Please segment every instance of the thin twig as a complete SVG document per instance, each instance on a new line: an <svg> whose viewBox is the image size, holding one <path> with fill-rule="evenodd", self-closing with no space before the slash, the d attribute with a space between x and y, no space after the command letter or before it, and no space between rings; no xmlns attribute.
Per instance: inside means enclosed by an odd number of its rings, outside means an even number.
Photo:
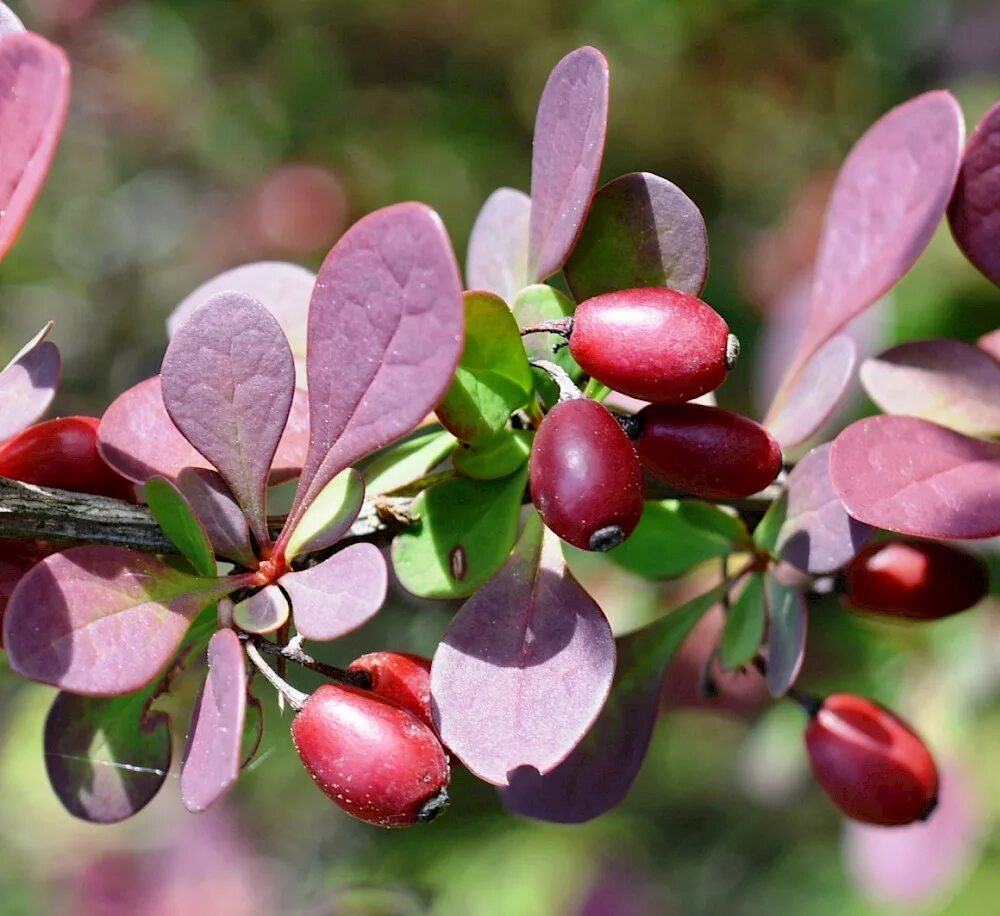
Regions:
<svg viewBox="0 0 1000 916"><path fill-rule="evenodd" d="M530 364L545 371L552 379L559 388L559 402L580 398L584 396L565 370L557 364L549 360L541 359L529 359Z"/></svg>
<svg viewBox="0 0 1000 916"><path fill-rule="evenodd" d="M271 684L293 709L301 710L310 696L293 687L282 679L266 662L252 641L246 641L244 647L248 656L267 681Z"/></svg>
<svg viewBox="0 0 1000 916"><path fill-rule="evenodd" d="M284 646L278 645L267 640L247 635L246 643L267 654L291 661L303 667L321 674L333 680L352 686L368 689L372 686L371 675L365 671L354 672L321 662L308 655L301 647L301 639L294 639Z"/></svg>

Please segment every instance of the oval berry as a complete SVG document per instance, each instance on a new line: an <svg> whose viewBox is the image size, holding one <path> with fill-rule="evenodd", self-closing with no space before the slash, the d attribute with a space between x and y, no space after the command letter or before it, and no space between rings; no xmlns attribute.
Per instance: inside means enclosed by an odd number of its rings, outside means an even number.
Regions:
<svg viewBox="0 0 1000 916"><path fill-rule="evenodd" d="M643 473L631 441L605 407L591 399L579 398L558 403L545 417L535 437L530 458L530 487L533 501L546 525L563 540L584 550L608 550L620 543L636 528L642 513L645 493Z"/></svg>
<svg viewBox="0 0 1000 916"><path fill-rule="evenodd" d="M985 565L976 557L943 543L927 541L891 540L868 545L857 554L846 569L847 599L850 604L861 610L917 620L934 620L952 615L975 605L986 595L989 585L989 574Z"/></svg>
<svg viewBox="0 0 1000 916"><path fill-rule="evenodd" d="M309 697L291 725L292 738L301 760L316 783L331 800L350 815L369 823L386 827L403 827L433 819L445 807L450 773L447 756L435 734L413 714L390 701L361 689L339 684L323 684Z"/></svg>
<svg viewBox="0 0 1000 916"><path fill-rule="evenodd" d="M695 404L679 405L649 405L638 413L640 433L635 446L642 465L653 474L672 486L697 496L712 499L732 499L748 496L761 490L774 480L782 467L781 447L763 427L746 417L718 408Z"/></svg>
<svg viewBox="0 0 1000 916"><path fill-rule="evenodd" d="M939 780L935 763L922 741L909 727L891 712L875 702L855 695L836 694L827 697L814 714L805 732L805 742L815 778L834 803L848 816L859 821L886 826L902 825L927 818L936 806Z"/></svg>
<svg viewBox="0 0 1000 916"><path fill-rule="evenodd" d="M614 390L639 399L656 403L683 403L713 390L723 382L736 356L735 336L731 341L727 324L709 305L689 294L665 288L642 288L609 293L586 300L575 311L569 349L581 367L590 375Z"/></svg>
<svg viewBox="0 0 1000 916"><path fill-rule="evenodd" d="M131 483L111 469L97 450L97 430L101 420L92 417L73 416L54 419L30 426L0 446L0 476L37 485L134 501L134 489Z"/></svg>
<svg viewBox="0 0 1000 916"><path fill-rule="evenodd" d="M436 732L431 715L430 677L431 659L407 653L383 651L366 654L348 665L348 672L364 672L368 674L371 682L368 688L374 693L397 704L415 715Z"/></svg>

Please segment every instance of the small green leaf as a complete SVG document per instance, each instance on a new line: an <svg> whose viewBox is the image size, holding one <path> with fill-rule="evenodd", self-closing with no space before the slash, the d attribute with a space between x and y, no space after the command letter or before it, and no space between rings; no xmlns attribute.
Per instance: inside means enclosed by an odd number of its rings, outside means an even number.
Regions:
<svg viewBox="0 0 1000 916"><path fill-rule="evenodd" d="M503 428L513 411L525 404L532 394L533 386L530 369L516 322L506 304L498 297L490 293L474 291L465 293L466 338L464 351L453 382L437 411L438 417L447 428L463 442L475 444L491 437Z"/></svg>
<svg viewBox="0 0 1000 916"><path fill-rule="evenodd" d="M779 536L787 515L787 491L782 491L779 497L773 501L753 533L753 543L758 549L774 555Z"/></svg>
<svg viewBox="0 0 1000 916"><path fill-rule="evenodd" d="M527 478L527 467L508 477L493 481L478 481L456 478L437 485L423 492L413 503L413 510L421 520L413 530L406 530L395 538L392 545L392 560L399 580L406 589L420 597L440 599L468 596L479 589L503 564L516 540L519 513Z"/></svg>
<svg viewBox="0 0 1000 916"><path fill-rule="evenodd" d="M596 379L591 378L587 383L584 389L584 396L603 403L613 390Z"/></svg>
<svg viewBox="0 0 1000 916"><path fill-rule="evenodd" d="M528 327L543 321L551 321L572 316L575 310L574 302L562 292L545 284L535 284L521 289L511 309L520 327ZM559 346L558 352L553 353L553 346L566 344L566 338L561 335L552 333L536 333L524 336L524 347L529 357L554 360L576 380L582 375L582 370L571 355L567 346Z"/></svg>
<svg viewBox="0 0 1000 916"><path fill-rule="evenodd" d="M512 474L526 463L530 454L533 437L532 432L506 428L494 437L474 446L468 447L460 445L452 452L452 462L457 472L466 477L477 479L495 479Z"/></svg>
<svg viewBox="0 0 1000 916"><path fill-rule="evenodd" d="M357 464L364 479L366 491L373 495L387 493L426 475L445 459L457 443L455 436L436 425L421 429L397 443L382 449Z"/></svg>
<svg viewBox="0 0 1000 916"><path fill-rule="evenodd" d="M707 532L714 532L735 545L749 545L750 537L743 520L737 515L719 506L709 503L696 500L681 500L678 506L678 514L688 524Z"/></svg>
<svg viewBox="0 0 1000 916"><path fill-rule="evenodd" d="M310 504L291 536L286 551L286 558L290 560L297 555L324 549L339 540L357 517L364 499L365 487L362 476L352 468L348 468L333 478Z"/></svg>
<svg viewBox="0 0 1000 916"><path fill-rule="evenodd" d="M190 562L200 576L215 577L217 569L214 552L204 528L195 515L186 497L168 480L161 476L153 476L146 482L145 489L146 500L154 517L166 536Z"/></svg>
<svg viewBox="0 0 1000 916"><path fill-rule="evenodd" d="M729 609L721 644L721 658L725 670L735 670L750 662L756 653L763 637L765 625L764 574L759 572L751 575L738 597Z"/></svg>

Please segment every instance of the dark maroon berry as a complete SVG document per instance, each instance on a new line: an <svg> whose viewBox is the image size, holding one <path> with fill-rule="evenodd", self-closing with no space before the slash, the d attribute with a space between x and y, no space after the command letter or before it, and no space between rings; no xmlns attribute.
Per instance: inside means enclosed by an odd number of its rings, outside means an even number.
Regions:
<svg viewBox="0 0 1000 916"><path fill-rule="evenodd" d="M638 524L644 506L644 479L634 446L607 409L595 401L579 398L557 404L544 419L534 440L530 462L530 484L533 501L546 525L563 540L584 550L609 550L629 536Z"/></svg>
<svg viewBox="0 0 1000 916"><path fill-rule="evenodd" d="M642 429L635 446L641 462L650 472L674 487L694 495L710 499L731 499L745 497L761 490L774 480L782 467L781 447L762 426L747 418L718 408L695 404L678 405L649 405L638 413Z"/></svg>
<svg viewBox="0 0 1000 916"><path fill-rule="evenodd" d="M612 389L636 398L657 403L683 403L715 389L723 382L736 357L738 345L725 322L710 306L690 294L664 288L642 288L604 294L584 301L576 309L570 341L571 354L585 371Z"/></svg>

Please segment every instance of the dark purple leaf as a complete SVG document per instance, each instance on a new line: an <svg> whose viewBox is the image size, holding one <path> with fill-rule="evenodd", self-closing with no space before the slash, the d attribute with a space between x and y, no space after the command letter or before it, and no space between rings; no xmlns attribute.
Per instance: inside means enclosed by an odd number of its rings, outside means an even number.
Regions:
<svg viewBox="0 0 1000 916"><path fill-rule="evenodd" d="M203 607L245 584L239 577L207 579L181 572L154 557L113 547L82 546L49 556L23 576L9 601L3 621L3 641L11 668L22 676L83 695L106 696L128 693L149 684L162 670L181 643L191 621Z"/></svg>
<svg viewBox="0 0 1000 916"><path fill-rule="evenodd" d="M911 535L943 539L977 539L1000 535L1000 443L971 438L923 419L886 415L864 419L848 427L833 443L830 456L830 473L835 492L851 516L873 526Z"/></svg>
<svg viewBox="0 0 1000 916"><path fill-rule="evenodd" d="M532 162L528 273L532 280L544 280L562 267L581 231L597 182L603 156L607 122L609 87L608 64L602 53L586 45L568 54L552 70L542 94L535 121Z"/></svg>
<svg viewBox="0 0 1000 916"><path fill-rule="evenodd" d="M528 239L531 199L521 191L509 188L500 188L492 193L479 212L469 239L466 266L467 289L492 292L511 304L519 291L531 282L528 272Z"/></svg>
<svg viewBox="0 0 1000 916"><path fill-rule="evenodd" d="M154 798L165 780L171 761L171 735L168 715L149 709L161 686L157 684L140 693L122 697L94 698L59 692L45 722L44 749L46 769L51 786L62 804L74 816L93 823L114 823L133 816Z"/></svg>
<svg viewBox="0 0 1000 916"><path fill-rule="evenodd" d="M49 407L54 397L61 373L61 356L55 344L45 340L53 325L51 321L21 349L0 373L0 401L4 405L0 415L0 441L10 438L39 419Z"/></svg>
<svg viewBox="0 0 1000 916"><path fill-rule="evenodd" d="M1000 328L978 338L977 346L987 352L995 359L1000 361Z"/></svg>
<svg viewBox="0 0 1000 916"><path fill-rule="evenodd" d="M265 634L278 630L288 619L290 611L288 601L281 589L275 585L268 585L249 598L236 604L232 611L232 619L240 629L250 633Z"/></svg>
<svg viewBox="0 0 1000 916"><path fill-rule="evenodd" d="M765 579L765 592L768 614L766 685L772 697L782 697L795 682L804 659L807 631L807 608L804 596L800 589L781 582L769 572Z"/></svg>
<svg viewBox="0 0 1000 916"><path fill-rule="evenodd" d="M949 223L956 243L973 265L996 284L1000 285L1000 101L985 114L971 135L962 160L961 168L948 211Z"/></svg>
<svg viewBox="0 0 1000 916"><path fill-rule="evenodd" d="M778 535L777 548L780 558L801 570L814 575L829 574L846 564L873 535L874 529L850 517L838 499L830 479L829 462L831 445L827 443L814 449L797 463L787 479L787 508L785 520Z"/></svg>
<svg viewBox="0 0 1000 916"><path fill-rule="evenodd" d="M420 203L404 203L378 210L359 221L341 238L322 265L310 306L308 372L311 424L309 452L283 540L287 538L309 504L332 478L359 458L413 430L445 393L461 355L463 344L463 304L460 276L448 238L438 214Z"/></svg>
<svg viewBox="0 0 1000 916"><path fill-rule="evenodd" d="M453 620L435 654L432 667L432 711L442 740L475 775L496 785L506 785L520 767L547 773L565 759L595 721L608 695L615 667L615 648L611 630L600 608L568 572L557 537L546 531L534 512L507 563L485 586L468 600Z"/></svg>
<svg viewBox="0 0 1000 916"><path fill-rule="evenodd" d="M868 394L883 412L920 417L969 435L990 437L1000 434L1000 363L979 347L958 340L938 339L904 343L866 361L861 368L861 379Z"/></svg>
<svg viewBox="0 0 1000 916"><path fill-rule="evenodd" d="M295 370L291 350L277 321L259 302L241 293L226 292L215 295L185 321L174 334L163 359L161 378L164 406L184 437L217 468L244 511L259 545L271 545L266 522L266 491L270 468L290 410L295 388Z"/></svg>
<svg viewBox="0 0 1000 916"><path fill-rule="evenodd" d="M64 124L70 94L70 76L69 63L63 51L37 34L20 31L5 33L0 25L0 135L3 145L3 154L0 158L0 261L15 241L45 180Z"/></svg>
<svg viewBox="0 0 1000 916"><path fill-rule="evenodd" d="M703 217L694 202L672 182L653 174L643 172L626 174L604 186L594 197L581 234L565 267L566 278L578 302L608 292L639 287L665 286L699 296L706 282L709 264L707 231Z"/></svg>
<svg viewBox="0 0 1000 916"><path fill-rule="evenodd" d="M243 649L239 639L232 629L221 629L214 634L208 646L208 674L193 713L180 780L181 797L186 808L194 813L204 811L225 794L237 780L241 766L244 725L246 710L246 670Z"/></svg>
<svg viewBox="0 0 1000 916"><path fill-rule="evenodd" d="M0 2L0 37L6 35L25 31L23 24L20 20L9 8L6 4Z"/></svg>
<svg viewBox="0 0 1000 916"><path fill-rule="evenodd" d="M779 443L786 448L800 444L816 433L837 407L851 379L856 361L857 351L854 341L846 335L838 335L825 343L787 383L769 411L765 425Z"/></svg>
<svg viewBox="0 0 1000 916"><path fill-rule="evenodd" d="M308 639L322 641L335 639L359 627L377 613L385 599L388 578L385 561L377 548L367 542L348 546L324 561L308 569L283 575L278 581L291 600L295 625L299 634Z"/></svg>
<svg viewBox="0 0 1000 916"><path fill-rule="evenodd" d="M179 472L176 482L178 487L187 499L204 528L215 553L248 567L255 563L255 557L250 540L248 523L245 516L217 471L189 466Z"/></svg>
<svg viewBox="0 0 1000 916"><path fill-rule="evenodd" d="M617 667L608 699L593 727L565 760L544 776L528 766L515 771L501 796L506 807L522 815L560 823L582 823L613 809L627 794L645 758L661 703L661 690L665 671L675 653L701 618L721 597L723 589L717 588L670 613L652 625L617 640Z"/></svg>
<svg viewBox="0 0 1000 916"><path fill-rule="evenodd" d="M823 343L892 288L912 266L928 244L947 207L959 169L964 128L960 107L950 94L941 90L925 93L891 110L874 124L855 145L841 169L829 203L814 276L811 315L793 367L800 367Z"/></svg>

